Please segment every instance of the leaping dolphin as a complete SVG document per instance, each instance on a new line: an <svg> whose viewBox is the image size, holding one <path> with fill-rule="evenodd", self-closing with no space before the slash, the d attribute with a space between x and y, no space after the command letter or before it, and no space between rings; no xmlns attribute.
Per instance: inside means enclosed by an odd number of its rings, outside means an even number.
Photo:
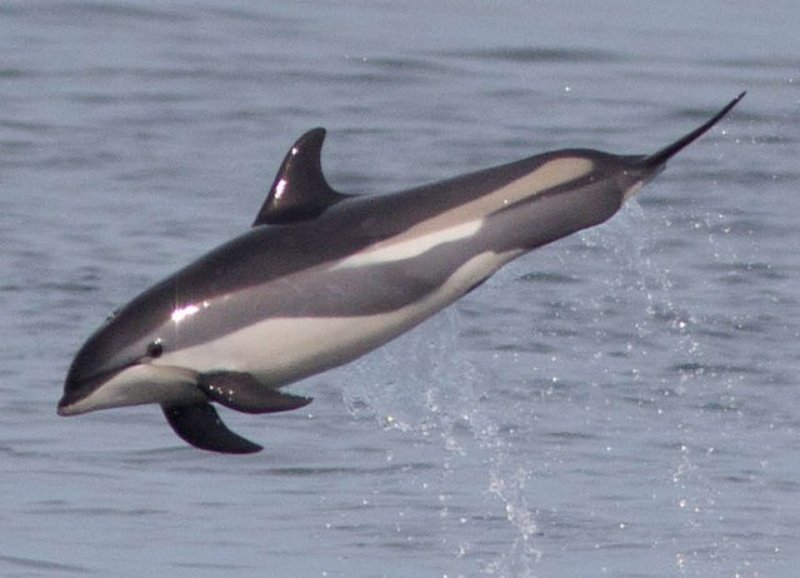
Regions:
<svg viewBox="0 0 800 578"><path fill-rule="evenodd" d="M69 370L57 413L67 416L108 408L151 403L160 404L169 424L182 439L198 448L225 453L251 453L264 449L230 431L221 421L211 402L247 413L267 413L298 409L312 400L282 392L281 388L301 379L351 361L397 337L475 288L508 262L533 249L609 219L631 195L661 171L669 159L712 127L743 98L744 91L703 125L652 155L617 155L586 149L559 150L388 195L352 196L332 190L322 174L320 156L326 130L319 128L307 132L290 149L250 230L215 249L142 293L108 319L81 347Z"/></svg>

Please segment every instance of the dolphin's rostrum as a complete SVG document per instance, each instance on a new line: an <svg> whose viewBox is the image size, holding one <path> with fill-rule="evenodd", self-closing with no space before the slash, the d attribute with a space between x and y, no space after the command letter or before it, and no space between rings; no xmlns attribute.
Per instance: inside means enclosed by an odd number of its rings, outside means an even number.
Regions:
<svg viewBox="0 0 800 578"><path fill-rule="evenodd" d="M250 230L219 247L145 291L111 317L84 344L71 365L57 412L65 416L107 408L148 403L160 404L171 427L187 442L202 449L230 453L251 453L263 448L226 429L211 402L247 413L269 413L301 408L312 400L282 392L281 388L307 376L347 363L407 331L476 287L509 261L533 249L609 219L632 193L656 175L670 158L709 129L737 104L744 92L703 125L651 156L620 156L592 150L572 149L555 151L389 195L353 196L333 191L322 174L320 156L325 130L316 128L303 135L290 149Z"/></svg>

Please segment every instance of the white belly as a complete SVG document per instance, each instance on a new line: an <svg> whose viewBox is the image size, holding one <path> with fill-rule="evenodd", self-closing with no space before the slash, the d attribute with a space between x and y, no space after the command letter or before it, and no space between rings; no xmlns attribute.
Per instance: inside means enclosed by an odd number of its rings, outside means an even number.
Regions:
<svg viewBox="0 0 800 578"><path fill-rule="evenodd" d="M424 299L399 309L369 316L285 318L267 318L208 342L165 354L157 360L159 365L169 365L191 369L200 373L225 370L251 373L263 383L279 387L321 371L346 363L370 351L415 326L451 303L471 287L485 279L520 252L500 254L489 252L478 255L463 265L439 288Z"/></svg>

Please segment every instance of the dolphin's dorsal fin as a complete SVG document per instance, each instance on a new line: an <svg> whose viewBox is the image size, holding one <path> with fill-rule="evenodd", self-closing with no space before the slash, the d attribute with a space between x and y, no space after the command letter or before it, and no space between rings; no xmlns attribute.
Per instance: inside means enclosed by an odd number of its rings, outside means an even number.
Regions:
<svg viewBox="0 0 800 578"><path fill-rule="evenodd" d="M329 207L346 197L331 188L323 176L321 166L321 149L326 133L324 128L316 128L309 131L299 138L286 155L266 199L252 226L268 224L286 224L310 219L319 215Z"/></svg>

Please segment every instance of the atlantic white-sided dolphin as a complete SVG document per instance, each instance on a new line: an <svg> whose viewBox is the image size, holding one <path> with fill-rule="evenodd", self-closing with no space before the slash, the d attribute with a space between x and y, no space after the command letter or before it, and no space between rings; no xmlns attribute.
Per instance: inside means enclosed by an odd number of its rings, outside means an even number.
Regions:
<svg viewBox="0 0 800 578"><path fill-rule="evenodd" d="M303 135L288 152L252 228L151 287L113 315L84 344L71 365L58 408L59 415L73 415L106 408L151 403L160 404L170 425L181 438L198 448L227 453L250 453L263 448L231 432L221 421L211 401L246 413L269 413L301 408L312 400L279 391L288 384L355 359L407 331L476 287L509 261L533 249L609 219L636 190L660 172L670 158L709 129L737 104L744 92L702 126L650 156L620 156L592 150L570 149L551 152L389 195L351 196L334 191L322 176L320 156L325 130L317 128Z"/></svg>

